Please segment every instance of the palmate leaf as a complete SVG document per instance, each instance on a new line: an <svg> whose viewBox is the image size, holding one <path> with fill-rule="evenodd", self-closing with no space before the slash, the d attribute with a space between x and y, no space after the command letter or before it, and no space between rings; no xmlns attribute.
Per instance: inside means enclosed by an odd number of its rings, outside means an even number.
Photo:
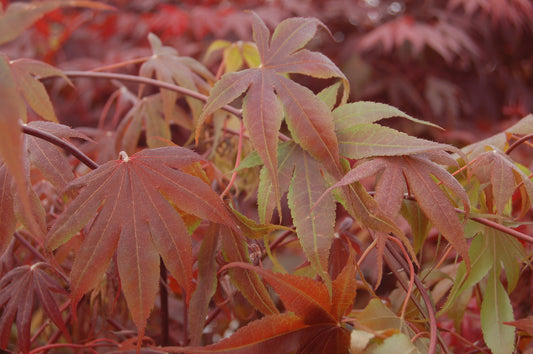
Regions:
<svg viewBox="0 0 533 354"><path fill-rule="evenodd" d="M13 269L0 280L0 307L3 311L0 317L0 349L6 349L11 331L11 327L16 316L17 338L18 351L26 353L30 348L30 331L34 305L37 298L38 299L46 314L63 333L69 341L70 336L61 316L59 308L54 299L52 292L57 293L66 293L62 287L51 277L46 272L41 269L42 263L39 263L32 266L20 266Z"/></svg>
<svg viewBox="0 0 533 354"><path fill-rule="evenodd" d="M467 213L469 209L469 200L463 188L455 178L431 159L436 159L441 163L448 158L448 163L455 163L453 159L437 153L436 156L430 151L423 154L417 154L405 156L382 157L364 161L357 165L338 182L328 189L326 193L333 189L351 184L369 176L378 175L376 192L374 198L387 215L395 215L399 213L403 197L408 188L416 199L421 209L432 223L450 243L463 258L470 270L470 260L468 256L468 246L465 240L463 226L455 210L455 206L446 194L433 179L436 178L452 191L462 202ZM407 238L402 237L403 242L412 255L414 255L413 248ZM382 252L377 258L382 258ZM378 251L384 248L378 247Z"/></svg>
<svg viewBox="0 0 533 354"><path fill-rule="evenodd" d="M180 171L203 158L188 149L176 147L146 149L129 157L122 153L120 160L113 160L69 184L68 189L81 189L80 193L55 222L48 235L47 247L53 250L70 239L97 214L74 261L71 273L71 295L73 309L84 294L95 287L106 270L113 254L117 253L118 269L124 294L133 319L142 337L147 318L154 304L158 285L160 255L171 274L185 290L188 301L192 287L192 258L191 241L185 224L176 208L188 214L236 228L231 215L216 193L198 177Z"/></svg>
<svg viewBox="0 0 533 354"><path fill-rule="evenodd" d="M344 83L343 103L348 89L344 75L328 58L321 54L302 49L313 37L318 26L324 26L319 20L304 18L291 18L280 23L270 39L270 32L262 20L254 13L253 34L261 60L260 67L226 74L214 85L196 128L196 138L198 139L202 124L209 115L244 94L243 111L243 119L252 143L267 169L271 179L274 193L278 201L280 196L277 170L278 166L277 151L278 132L284 118L295 141L325 166L330 173L338 175L340 170L337 141L333 129L333 124L330 111L327 106L308 89L287 78L285 74L296 73L321 78L337 77L342 79Z"/></svg>

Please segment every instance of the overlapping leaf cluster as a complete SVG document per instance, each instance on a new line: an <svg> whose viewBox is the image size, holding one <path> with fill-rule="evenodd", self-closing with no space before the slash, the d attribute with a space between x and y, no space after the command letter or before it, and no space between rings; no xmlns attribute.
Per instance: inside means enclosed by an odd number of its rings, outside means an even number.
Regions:
<svg viewBox="0 0 533 354"><path fill-rule="evenodd" d="M366 101L347 103L349 85L343 73L325 55L304 48L324 25L316 19L298 17L281 21L272 34L260 17L253 13L253 44L220 42L211 49L224 49L219 79L195 59L180 56L152 33L148 38L154 54L141 64L138 76L164 83L155 94L143 86L111 136L117 157L98 166L69 142L74 138L92 142L82 133L57 123L52 103L40 79L55 76L69 79L63 71L38 61L22 59L12 61L0 53L0 94L2 105L0 116L0 256L14 247L13 235L61 276L66 268L72 316L85 295L98 287L111 269L115 269L137 334L138 351L159 290L163 265L177 284L188 312L186 328L190 345L163 348L172 352L262 352L273 346L299 352L387 351L391 348L413 351L435 350L437 340L435 310L429 298L445 288L448 296L440 311L460 320L465 307L457 299L483 288L480 316L485 343L494 352L509 353L514 350L515 330L509 324L524 325L515 319L509 296L516 287L526 252L523 245L509 234L531 207L533 190L529 169L516 163L508 154L508 136L531 135L531 115L506 132L462 149L412 136L379 123L383 119L398 117L435 127L388 105ZM71 336L52 293L65 291L39 264L14 267L0 277L0 349L7 349L12 323L16 322L18 351L29 352L31 345L31 326L35 297L68 342ZM172 128L179 126L201 143L215 150L227 131L222 108L243 119L240 140L247 138L254 150L235 171L261 167L257 190L257 223L240 213L239 198L222 199L217 188L225 181L211 161L191 149L173 145ZM385 261L391 270L403 260L408 277L396 275L409 297L393 310L372 299L361 312L352 310L358 287L374 294L361 268L372 247L376 248L377 275L374 286L380 285ZM228 340L202 347L202 335L212 307L224 309L238 291L262 316L236 331ZM461 262L453 275L455 283L442 281L427 293L413 266L428 266L422 253L431 230L443 238ZM47 1L48 7L9 7L0 20L0 29L9 25L17 15L25 20L4 33L0 41L10 41L46 11L68 4L100 8L89 1ZM305 263L293 274L285 273L282 263L269 247L269 240L280 231L295 235ZM349 214L373 241L358 259L353 244L362 241L345 235L337 216ZM337 81L317 94L296 80L294 74ZM68 149L93 170L72 167L72 161L54 144ZM282 219L285 195L291 219L280 221L291 226L272 225L275 213ZM28 122L27 107L49 122ZM242 98L242 111L227 105ZM32 179L40 178L46 186L39 191ZM54 195L54 203L42 204L45 194ZM250 256L253 246L260 249L259 255ZM395 243L404 257L397 260ZM449 267L458 261L445 256ZM139 146L144 134L148 148ZM492 219L479 226L472 221ZM269 261L279 273L268 270ZM430 331L430 340L419 337ZM342 254L348 259L332 260ZM339 270L331 270L334 261Z"/></svg>

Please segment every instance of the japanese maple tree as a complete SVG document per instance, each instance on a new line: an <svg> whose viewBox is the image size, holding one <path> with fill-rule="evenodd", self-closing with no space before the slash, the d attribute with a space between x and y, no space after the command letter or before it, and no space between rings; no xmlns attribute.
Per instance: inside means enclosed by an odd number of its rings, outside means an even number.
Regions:
<svg viewBox="0 0 533 354"><path fill-rule="evenodd" d="M523 84L516 104L502 114L521 118L483 139L462 136L452 128L467 105L458 101L454 77L443 78L439 70L448 65L457 68L480 63L484 48L452 14L461 12L491 29L501 25L504 35L525 30L533 9L527 1L512 0L507 8L499 1L454 0L403 14L408 3L333 0L322 2L283 1L189 2L112 2L116 7L88 0L48 0L25 2L1 2L0 21L0 350L34 353L56 350L212 353L320 352L325 353L478 351L504 353L527 350L532 332L531 299L518 290L531 287L531 213L533 190L529 141L533 136L533 115L527 113L531 96ZM367 32L357 34L349 58L373 57L376 68L384 64L382 54L400 53L401 59L387 66L388 74L362 88L363 79L338 61L343 55L326 56L345 35L346 22L363 24ZM411 59L429 67L422 94L414 82L419 69ZM110 46L109 55L89 60L97 40ZM370 99L386 97L406 110ZM409 66L404 81L396 69ZM92 35L93 47L83 45ZM359 60L361 73L369 67ZM131 33L132 23L143 28Z"/></svg>

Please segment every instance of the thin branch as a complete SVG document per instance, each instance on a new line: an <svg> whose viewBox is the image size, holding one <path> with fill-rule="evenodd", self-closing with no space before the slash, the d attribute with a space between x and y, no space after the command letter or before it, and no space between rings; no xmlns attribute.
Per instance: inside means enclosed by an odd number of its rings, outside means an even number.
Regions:
<svg viewBox="0 0 533 354"><path fill-rule="evenodd" d="M125 81L155 86L177 92L202 101L206 102L209 97L200 93L180 86L165 82L149 78L133 75L121 74L115 73L97 72L75 71L64 71L64 74L70 77L83 77L90 78L113 79L121 81ZM225 104L221 109L242 118L242 110Z"/></svg>
<svg viewBox="0 0 533 354"><path fill-rule="evenodd" d="M529 134L525 136L524 136L513 143L505 152L505 154L509 155L514 149L520 145L528 140L529 140L533 139L533 134Z"/></svg>
<svg viewBox="0 0 533 354"><path fill-rule="evenodd" d="M70 143L47 132L31 127L27 125L22 125L23 133L34 136L47 141L69 152L74 156L80 161L93 170L99 167L99 165L82 152L77 147Z"/></svg>
<svg viewBox="0 0 533 354"><path fill-rule="evenodd" d="M416 274L414 278L415 285L418 289L421 296L424 302L430 328L430 343L428 353L436 353L436 347L437 341L439 341L444 352L449 354L449 350L438 334L438 327L433 305L428 295L424 286ZM391 245L388 241L387 241L384 260L406 292L408 289L408 284L406 284L404 279L399 274L398 269L402 268L407 271L409 267L406 262ZM416 297L412 296L411 299L422 315L425 312L423 307Z"/></svg>

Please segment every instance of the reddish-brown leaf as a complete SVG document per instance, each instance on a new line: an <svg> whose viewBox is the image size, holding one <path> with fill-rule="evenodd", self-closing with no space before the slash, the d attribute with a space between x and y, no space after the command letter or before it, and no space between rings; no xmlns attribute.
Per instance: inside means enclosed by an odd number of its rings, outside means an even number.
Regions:
<svg viewBox="0 0 533 354"><path fill-rule="evenodd" d="M345 328L329 323L306 324L298 317L291 313L285 313L276 315L271 315L252 322L240 329L230 337L218 343L204 347L168 347L164 348L167 352L207 353L249 353L268 354L274 351L280 351L284 353L340 353L347 352L349 343L349 332Z"/></svg>
<svg viewBox="0 0 533 354"><path fill-rule="evenodd" d="M340 322L347 311L351 310L355 297L357 288L356 279L356 260L354 248L349 247L349 257L344 268L333 282L332 303L332 313L339 322Z"/></svg>
<svg viewBox="0 0 533 354"><path fill-rule="evenodd" d="M201 337L203 332L209 304L216 290L217 284L217 273L218 265L216 259L216 255L218 250L219 236L219 226L216 224L211 224L203 239L198 256L198 278L196 288L191 297L188 313L189 321L190 345L195 346L200 344Z"/></svg>
<svg viewBox="0 0 533 354"><path fill-rule="evenodd" d="M118 268L123 290L134 321L142 335L147 318L155 302L159 275L159 254L172 275L185 290L189 300L191 294L192 260L191 241L185 224L176 208L188 214L232 227L236 227L231 215L215 192L199 178L180 171L195 162L201 160L200 156L187 149L178 147L169 147L156 149L147 149L130 157L122 153L120 160L111 161L69 184L70 189L82 188L80 193L57 220L49 232L47 243L48 249L54 249L67 241L97 214L73 264L71 276L72 304L74 308L85 292L95 287L106 270L113 254L117 252Z"/></svg>
<svg viewBox="0 0 533 354"><path fill-rule="evenodd" d="M277 314L279 313L267 290L259 277L255 272L248 269L234 268L229 269L229 274L233 283L250 303L259 311L266 315ZM250 262L248 251L248 246L245 238L240 234L226 227L221 227L221 244L224 255L227 261L232 262Z"/></svg>
<svg viewBox="0 0 533 354"><path fill-rule="evenodd" d="M0 224L0 258L8 247L11 241L13 233L16 227L16 219L14 211L14 203L12 191L12 180L9 174L6 166L3 163L0 167L0 214L2 217Z"/></svg>
<svg viewBox="0 0 533 354"><path fill-rule="evenodd" d="M294 140L326 166L333 175L340 172L338 149L331 113L327 106L308 89L286 78L286 73L297 73L322 78L334 77L341 78L345 84L344 97L348 88L343 74L329 59L318 53L300 50L304 46L312 39L318 26L323 26L317 19L295 18L285 20L278 25L271 39L269 30L261 19L254 14L253 32L261 60L260 67L224 75L214 86L197 125L196 136L198 138L202 124L209 115L237 98L246 92L243 108L243 119L253 145L269 172L276 201L280 199L280 190L278 180L277 138L284 115Z"/></svg>
<svg viewBox="0 0 533 354"><path fill-rule="evenodd" d="M26 109L24 101L17 88L8 59L4 55L0 55L0 98L0 140L0 157L13 177L24 213L27 217L29 229L34 237L40 242L42 242L42 233L35 220L32 219L33 212L31 200L26 191L30 189L23 163L22 132L20 121L26 120Z"/></svg>
<svg viewBox="0 0 533 354"><path fill-rule="evenodd" d="M521 319L515 321L505 322L502 323L513 326L520 330L525 331L529 336L533 336L533 316L529 316L529 317Z"/></svg>
<svg viewBox="0 0 533 354"><path fill-rule="evenodd" d="M331 301L327 288L325 284L307 277L288 274L274 273L271 271L242 262L234 262L225 267L237 267L251 270L259 274L272 286L283 302L287 311L291 311L304 320L305 324L336 323L337 320L332 313L332 308Z"/></svg>
<svg viewBox="0 0 533 354"><path fill-rule="evenodd" d="M55 302L52 293L66 293L62 287L58 285L56 281L40 268L41 263L31 266L20 266L12 270L3 277L0 281L0 306L3 310L0 320L0 348L5 350L11 333L11 327L16 316L17 338L17 343L19 351L24 352L28 352L30 348L30 333L32 317L34 314L33 309L36 297L38 299L45 312L48 316L64 334L69 341L71 339L61 316L60 310Z"/></svg>

